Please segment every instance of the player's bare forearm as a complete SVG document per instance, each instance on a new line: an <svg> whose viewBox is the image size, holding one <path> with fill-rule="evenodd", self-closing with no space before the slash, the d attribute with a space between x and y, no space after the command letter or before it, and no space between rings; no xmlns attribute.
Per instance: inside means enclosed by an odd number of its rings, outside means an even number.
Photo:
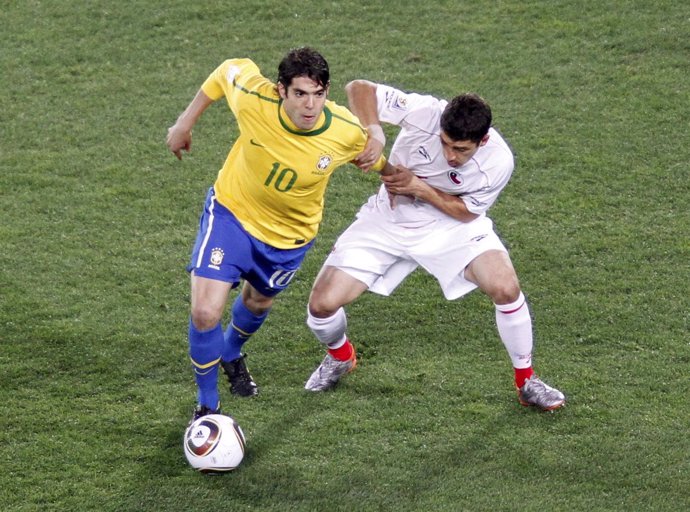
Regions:
<svg viewBox="0 0 690 512"><path fill-rule="evenodd" d="M427 184L408 169L401 166L396 166L394 174L382 175L381 179L385 185L389 193L399 195L404 195L414 197L430 204L450 216L462 222L469 222L479 216L470 212L461 198L444 192L434 188Z"/></svg>
<svg viewBox="0 0 690 512"><path fill-rule="evenodd" d="M387 160L383 168L379 171L382 176L386 176L395 174L398 170L392 165Z"/></svg>
<svg viewBox="0 0 690 512"><path fill-rule="evenodd" d="M201 115L213 101L200 89L187 107L180 115L173 126L168 129L166 143L171 152L173 152L178 159L182 159L182 150L189 152L191 148L192 136L192 129Z"/></svg>
<svg viewBox="0 0 690 512"><path fill-rule="evenodd" d="M207 107L215 101L210 98L200 89L184 111L179 116L175 124L184 129L191 130Z"/></svg>
<svg viewBox="0 0 690 512"><path fill-rule="evenodd" d="M415 196L416 197L431 204L448 215L462 222L470 222L479 216L469 211L463 199L457 196L451 195L432 187L425 183L421 183L424 187L423 192Z"/></svg>
<svg viewBox="0 0 690 512"><path fill-rule="evenodd" d="M372 169L378 162L385 148L386 140L384 132L380 124L378 117L376 94L376 85L365 80L356 80L347 84L346 91L349 106L352 111L359 119L361 123L365 126L368 133L368 140L366 146L354 161L356 165L366 172Z"/></svg>
<svg viewBox="0 0 690 512"><path fill-rule="evenodd" d="M356 115L364 126L375 125L379 124L376 99L376 84L365 80L355 80L348 83L345 88L346 93L350 110Z"/></svg>

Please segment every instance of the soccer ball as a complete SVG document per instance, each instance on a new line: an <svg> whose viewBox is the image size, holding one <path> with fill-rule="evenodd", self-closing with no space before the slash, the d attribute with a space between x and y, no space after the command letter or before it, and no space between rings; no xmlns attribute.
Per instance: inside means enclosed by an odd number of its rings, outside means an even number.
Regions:
<svg viewBox="0 0 690 512"><path fill-rule="evenodd" d="M184 439L184 451L189 464L200 472L208 473L232 471L237 468L243 459L245 451L245 437L238 423L230 416L219 414L209 414L201 417L192 423L185 432Z"/></svg>

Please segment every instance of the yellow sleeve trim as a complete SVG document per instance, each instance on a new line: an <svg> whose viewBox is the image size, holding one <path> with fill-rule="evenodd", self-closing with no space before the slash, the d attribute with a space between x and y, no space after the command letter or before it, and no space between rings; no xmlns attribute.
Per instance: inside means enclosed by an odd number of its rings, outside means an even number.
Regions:
<svg viewBox="0 0 690 512"><path fill-rule="evenodd" d="M387 159L382 154L377 161L371 168L371 170L378 172L382 171L385 166L387 162Z"/></svg>

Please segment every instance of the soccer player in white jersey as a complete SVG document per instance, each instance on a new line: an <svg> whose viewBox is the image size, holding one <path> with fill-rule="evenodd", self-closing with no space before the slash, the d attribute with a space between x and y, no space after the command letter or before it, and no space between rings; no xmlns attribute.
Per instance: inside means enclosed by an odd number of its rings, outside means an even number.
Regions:
<svg viewBox="0 0 690 512"><path fill-rule="evenodd" d="M189 351L198 391L193 419L221 411L217 379L219 365L226 372L233 395L249 397L258 394L258 388L247 368L241 348L264 322L278 293L288 286L315 237L322 217L325 190L330 176L337 167L354 159L365 149L368 133L350 111L328 100L329 67L322 55L310 48L299 48L289 52L279 64L277 85L262 75L255 63L248 59L228 59L211 73L188 106L168 132L167 145L178 158L191 147L192 129L203 112L218 99L225 98L236 119L240 133L207 196L188 270L191 274L191 312L189 326ZM220 323L230 293L243 280L243 286L232 306L232 319L224 333ZM382 156L373 166L380 171L387 164Z"/></svg>
<svg viewBox="0 0 690 512"><path fill-rule="evenodd" d="M314 283L309 302L307 323L318 340L327 347L327 354L304 387L312 391L327 391L356 366L356 352L346 333L347 321L344 307L367 290L388 296L419 265L435 276L447 300L457 299L478 287L493 301L498 332L511 360L520 404L551 411L565 404L565 396L538 378L532 367L533 334L529 309L507 250L493 230L493 224L486 213L507 183L514 168L513 154L500 134L491 127L492 116L490 108L477 94L462 94L449 102L429 96L405 93L392 87L357 79L346 87L351 110L373 135L357 162L366 171L380 156L386 141L380 123L396 125L401 128L389 155L389 162L399 170L396 174L380 176L384 184L359 211L356 219L337 240Z"/></svg>

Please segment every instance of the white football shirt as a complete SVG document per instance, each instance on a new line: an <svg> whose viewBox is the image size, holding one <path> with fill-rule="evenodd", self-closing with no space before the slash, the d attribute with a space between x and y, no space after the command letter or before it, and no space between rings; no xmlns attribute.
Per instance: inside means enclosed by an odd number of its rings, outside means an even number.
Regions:
<svg viewBox="0 0 690 512"><path fill-rule="evenodd" d="M440 118L448 102L431 96L403 92L387 85L377 84L377 108L380 121L401 127L388 157L391 164L404 166L436 189L461 198L472 213L483 215L495 201L511 176L514 166L513 154L506 142L495 129L490 128L488 142L479 148L473 158L459 168L451 168L444 157L440 137ZM442 219L449 220L449 216L424 201L405 197L396 197L395 207L391 210L389 198L383 185L375 199L377 209L395 223L409 227L420 227Z"/></svg>

